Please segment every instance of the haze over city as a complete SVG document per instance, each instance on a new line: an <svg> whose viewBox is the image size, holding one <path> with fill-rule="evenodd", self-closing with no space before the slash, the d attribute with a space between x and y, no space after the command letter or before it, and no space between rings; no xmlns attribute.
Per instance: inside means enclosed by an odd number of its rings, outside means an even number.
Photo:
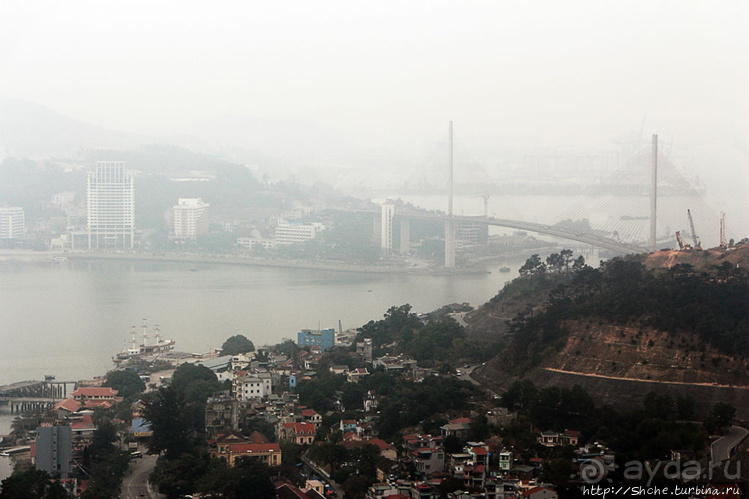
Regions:
<svg viewBox="0 0 749 499"><path fill-rule="evenodd" d="M734 197L747 193L747 138L749 130L748 67L741 62L749 47L746 29L748 6L743 2L381 2L373 3L329 2L239 3L165 2L7 2L0 12L0 95L36 103L75 119L168 142L189 135L217 146L236 146L274 156L297 166L314 166L322 178L330 180L328 167L397 170L424 162L439 141L445 141L447 121L456 122L456 136L470 160L481 162L491 175L507 166L507 151L543 149L574 151L617 149L634 140L643 148L656 132L688 176L699 176L716 198Z"/></svg>

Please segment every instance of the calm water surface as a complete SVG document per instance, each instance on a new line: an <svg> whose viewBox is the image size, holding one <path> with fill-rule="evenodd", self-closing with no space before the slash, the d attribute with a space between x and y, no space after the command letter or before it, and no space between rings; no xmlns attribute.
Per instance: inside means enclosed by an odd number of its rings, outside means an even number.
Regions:
<svg viewBox="0 0 749 499"><path fill-rule="evenodd" d="M0 385L27 379L42 379L45 374L55 374L58 380L74 380L103 374L112 367L111 357L124 346L132 325L140 326L145 317L150 328L158 323L163 337L175 339L179 351L205 352L218 347L231 335L244 334L257 345L274 344L285 338L296 339L296 333L302 328L337 327L339 319L344 329L358 327L372 319L379 319L390 306L411 303L415 312L427 312L452 302L468 302L475 306L485 303L514 276L525 258L501 263L512 268L511 273L499 273L495 264L491 274L452 276L375 274L208 264L198 265L198 272L189 271L196 264L140 261L69 261L61 263L12 264L0 261Z"/></svg>

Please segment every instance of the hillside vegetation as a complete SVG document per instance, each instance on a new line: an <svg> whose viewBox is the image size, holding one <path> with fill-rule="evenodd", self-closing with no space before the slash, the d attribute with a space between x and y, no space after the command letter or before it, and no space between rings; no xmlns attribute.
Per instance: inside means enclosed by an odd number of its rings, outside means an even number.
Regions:
<svg viewBox="0 0 749 499"><path fill-rule="evenodd" d="M565 386L580 382L598 402L625 405L652 389L666 394L698 389L708 398L717 400L748 396L749 374L749 278L743 264L749 257L749 245L742 244L730 251L664 252L613 259L597 268L581 265L554 264L553 255L544 263L537 257L529 259L521 270L521 277L509 284L490 302L469 317L469 336L476 325L482 325L485 338L493 323L504 321L504 329L493 328L495 336L503 336L509 345L498 356L476 372L477 378L501 391L518 378L531 379L542 386Z"/></svg>

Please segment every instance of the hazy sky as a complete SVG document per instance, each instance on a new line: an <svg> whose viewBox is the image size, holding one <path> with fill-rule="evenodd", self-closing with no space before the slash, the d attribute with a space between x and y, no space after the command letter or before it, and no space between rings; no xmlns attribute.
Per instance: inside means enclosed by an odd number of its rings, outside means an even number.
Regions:
<svg viewBox="0 0 749 499"><path fill-rule="evenodd" d="M184 129L190 122L224 114L311 121L357 137L372 144L430 134L451 119L460 124L463 136L478 143L529 138L541 142L586 145L639 129L645 115L645 132L686 141L724 133L746 142L749 118L749 14L749 1L454 1L306 1L255 2L3 0L0 12L0 93L42 104L59 112L109 127L137 131L169 133Z"/></svg>

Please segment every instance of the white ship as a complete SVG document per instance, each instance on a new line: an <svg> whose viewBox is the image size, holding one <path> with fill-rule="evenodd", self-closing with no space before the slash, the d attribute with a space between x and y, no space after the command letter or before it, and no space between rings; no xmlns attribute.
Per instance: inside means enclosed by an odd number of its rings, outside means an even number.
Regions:
<svg viewBox="0 0 749 499"><path fill-rule="evenodd" d="M142 343L138 346L136 341L135 326L132 326L130 346L117 353L113 360L119 362L133 358L158 354L174 349L175 341L172 339L161 339L158 325L154 325L154 341L149 344L148 341L147 327L144 318L142 328L143 328Z"/></svg>

